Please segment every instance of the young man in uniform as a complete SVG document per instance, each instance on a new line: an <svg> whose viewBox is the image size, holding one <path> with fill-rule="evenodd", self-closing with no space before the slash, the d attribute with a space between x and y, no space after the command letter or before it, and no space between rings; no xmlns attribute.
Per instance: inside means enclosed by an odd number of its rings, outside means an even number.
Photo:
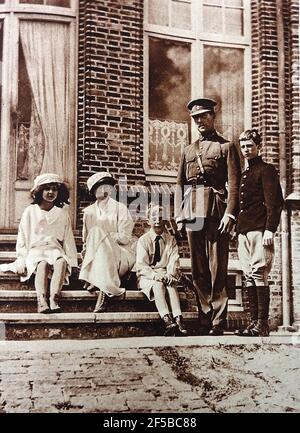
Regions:
<svg viewBox="0 0 300 433"><path fill-rule="evenodd" d="M268 320L270 297L270 290L268 284L268 276L270 272L274 255L274 236L279 224L283 203L282 192L277 172L274 166L263 161L259 153L261 146L261 137L257 130L253 129L244 131L239 138L241 151L248 164L247 168L242 174L239 195L240 211L237 224L238 242L238 251L240 263L245 276L245 283L248 295L251 320L250 325L244 330L237 330L235 335L252 336L269 336Z"/></svg>

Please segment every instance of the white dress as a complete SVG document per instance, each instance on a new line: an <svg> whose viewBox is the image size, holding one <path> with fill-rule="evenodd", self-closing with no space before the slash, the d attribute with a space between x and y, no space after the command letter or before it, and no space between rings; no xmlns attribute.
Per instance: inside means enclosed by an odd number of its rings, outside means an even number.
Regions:
<svg viewBox="0 0 300 433"><path fill-rule="evenodd" d="M120 278L133 268L135 261L135 247L136 241L132 235L134 224L130 213L125 205L109 197L100 205L96 202L85 209L83 219L83 260L80 273L79 278L91 284L105 292L109 296L118 296L124 293L124 289L120 287Z"/></svg>
<svg viewBox="0 0 300 433"><path fill-rule="evenodd" d="M67 263L67 270L65 280L65 285L69 282L68 277L71 273L71 267L78 267L77 256L77 251L67 207L59 208L55 206L49 211L42 210L38 204L34 204L27 207L23 213L19 226L16 248L17 259L14 263L0 265L0 271L8 271L17 272L18 265L25 265L27 271L26 275L21 277L21 281L26 281L35 272L37 265L40 261L45 261L52 266L58 258L63 257Z"/></svg>

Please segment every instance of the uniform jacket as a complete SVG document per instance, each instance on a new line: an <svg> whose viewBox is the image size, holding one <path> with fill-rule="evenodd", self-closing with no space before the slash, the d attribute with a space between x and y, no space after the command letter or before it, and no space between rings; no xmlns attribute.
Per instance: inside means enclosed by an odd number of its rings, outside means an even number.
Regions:
<svg viewBox="0 0 300 433"><path fill-rule="evenodd" d="M214 130L212 134L204 139L200 139L185 148L181 160L177 180L177 184L183 187L194 182L205 185L203 187L210 187L219 192L219 197L226 202L223 208L223 212L236 216L238 212L238 192L240 177L240 161L238 153L233 143L228 141ZM201 170L198 163L197 155L200 149L201 159L205 174L201 175ZM229 184L226 190L226 182ZM218 215L221 217L224 215Z"/></svg>
<svg viewBox="0 0 300 433"><path fill-rule="evenodd" d="M257 157L249 161L249 166L242 174L239 192L240 212L238 217L237 230L238 233L246 233L255 230L268 230L275 233L279 224L283 203L282 191L279 181L277 172L274 166L263 161L261 157Z"/></svg>

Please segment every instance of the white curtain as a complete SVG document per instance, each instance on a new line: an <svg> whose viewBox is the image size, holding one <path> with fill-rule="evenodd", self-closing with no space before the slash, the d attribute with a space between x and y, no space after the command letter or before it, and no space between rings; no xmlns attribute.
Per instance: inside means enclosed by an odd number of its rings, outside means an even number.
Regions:
<svg viewBox="0 0 300 433"><path fill-rule="evenodd" d="M20 36L25 58L26 65L31 86L34 100L45 140L45 146L44 155L41 172L55 172L64 177L68 171L68 163L71 152L69 140L69 114L70 108L69 79L70 75L68 58L70 53L69 46L69 38L68 25L59 23L32 22L21 21L20 26Z"/></svg>

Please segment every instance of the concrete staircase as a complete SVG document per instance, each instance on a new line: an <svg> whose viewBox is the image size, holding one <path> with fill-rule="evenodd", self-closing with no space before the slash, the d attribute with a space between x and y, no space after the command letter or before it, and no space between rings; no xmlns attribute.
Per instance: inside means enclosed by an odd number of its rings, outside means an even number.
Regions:
<svg viewBox="0 0 300 433"><path fill-rule="evenodd" d="M55 314L37 314L36 295L32 280L27 283L21 283L18 276L12 273L0 273L0 339L20 340L39 339L58 339L62 338L87 339L138 336L146 336L163 335L164 326L155 308L154 303L149 301L137 288L135 274L131 274L130 278L122 282L122 287L127 288L124 295L109 299L107 313L93 313L98 294L91 294L83 289L83 284L76 275L71 276L69 286L64 286L62 291L60 304L63 312ZM179 291L184 320L190 335L197 335L197 323L198 313L195 296L193 292L182 287ZM0 236L0 263L14 261L15 255L14 249L16 237L12 235ZM246 317L242 312L243 308L234 299L230 305L228 319L228 328L234 328L246 323ZM190 272L190 261L182 258L181 265L186 273Z"/></svg>

